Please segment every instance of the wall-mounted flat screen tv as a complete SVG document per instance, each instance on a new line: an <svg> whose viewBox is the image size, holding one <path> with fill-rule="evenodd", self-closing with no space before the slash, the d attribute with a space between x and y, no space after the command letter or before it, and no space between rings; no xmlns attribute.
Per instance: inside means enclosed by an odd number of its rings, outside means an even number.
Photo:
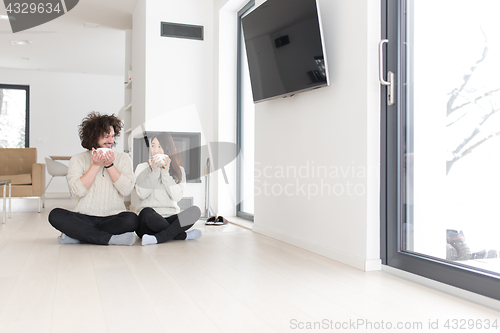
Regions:
<svg viewBox="0 0 500 333"><path fill-rule="evenodd" d="M254 102L260 102L274 98L290 96L296 93L330 85L319 10L317 0L268 0L242 18L242 25Z"/></svg>

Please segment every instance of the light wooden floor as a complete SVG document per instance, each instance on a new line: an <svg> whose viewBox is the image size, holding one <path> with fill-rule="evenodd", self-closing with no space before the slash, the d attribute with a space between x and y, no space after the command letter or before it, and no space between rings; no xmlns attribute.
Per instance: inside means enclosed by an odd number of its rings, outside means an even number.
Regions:
<svg viewBox="0 0 500 333"><path fill-rule="evenodd" d="M73 209L76 200L47 199L45 209L38 215L36 199L13 199L12 219L0 227L0 333L21 332L37 333L50 332L114 332L118 333L133 332L247 332L251 333L313 331L306 325L316 325L317 331L335 331L335 325L344 325L343 332L363 332L371 324L374 331L417 332L427 331L430 322L438 320L441 327L446 319L488 319L492 321L500 317L498 312L404 280L380 271L367 273L233 225L206 228L201 220L197 226L203 233L202 239L191 241L174 241L164 244L144 247L138 242L133 246L60 245L55 238L60 234L47 223L47 215L54 206ZM398 322L407 325L422 325L422 329L394 329ZM389 324L394 325L392 330L381 329Z"/></svg>

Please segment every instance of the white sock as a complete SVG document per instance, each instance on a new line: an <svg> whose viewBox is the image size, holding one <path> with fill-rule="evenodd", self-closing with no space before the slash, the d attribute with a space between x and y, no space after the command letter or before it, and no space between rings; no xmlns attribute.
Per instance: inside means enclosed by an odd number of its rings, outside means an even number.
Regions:
<svg viewBox="0 0 500 333"><path fill-rule="evenodd" d="M202 232L198 229L193 229L186 232L186 240L189 240L198 239L202 236Z"/></svg>
<svg viewBox="0 0 500 333"><path fill-rule="evenodd" d="M125 245L132 246L135 242L136 238L134 232L127 232L122 234L116 235L112 235L108 243L110 245Z"/></svg>
<svg viewBox="0 0 500 333"><path fill-rule="evenodd" d="M72 238L68 236L63 233L61 233L61 234L58 238L58 242L61 244L76 244L80 243L80 241L76 239Z"/></svg>
<svg viewBox="0 0 500 333"><path fill-rule="evenodd" d="M157 240L155 236L146 234L144 234L142 238L142 245L148 245L157 244Z"/></svg>

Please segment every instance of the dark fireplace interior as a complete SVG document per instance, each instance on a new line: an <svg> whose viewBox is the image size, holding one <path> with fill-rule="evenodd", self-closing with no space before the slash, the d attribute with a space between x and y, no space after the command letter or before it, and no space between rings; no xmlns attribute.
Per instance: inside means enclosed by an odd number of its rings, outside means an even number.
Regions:
<svg viewBox="0 0 500 333"><path fill-rule="evenodd" d="M150 138L159 133L167 133L171 135L177 150L178 158L186 173L187 183L201 183L201 133L191 132L145 132L143 138L134 138L133 151L133 165L134 171L138 164L148 161L149 157L149 148Z"/></svg>

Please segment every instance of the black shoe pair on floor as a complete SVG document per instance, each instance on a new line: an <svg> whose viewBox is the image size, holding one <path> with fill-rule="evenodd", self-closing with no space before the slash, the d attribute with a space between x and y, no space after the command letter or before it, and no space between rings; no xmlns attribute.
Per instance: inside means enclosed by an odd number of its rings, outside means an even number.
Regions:
<svg viewBox="0 0 500 333"><path fill-rule="evenodd" d="M217 216L219 217L213 216L211 217L209 217L206 222L205 225L224 225L228 223L228 219L227 221L223 216Z"/></svg>

